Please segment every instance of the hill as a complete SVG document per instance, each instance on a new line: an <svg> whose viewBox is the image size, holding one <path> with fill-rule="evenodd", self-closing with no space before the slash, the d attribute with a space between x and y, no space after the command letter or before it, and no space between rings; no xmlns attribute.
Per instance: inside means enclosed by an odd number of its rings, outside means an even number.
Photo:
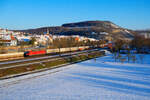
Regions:
<svg viewBox="0 0 150 100"><path fill-rule="evenodd" d="M104 38L104 35L100 33L105 32L109 34L107 35L115 39L116 38L121 38L132 39L134 35L135 32L131 30L125 29L109 21L84 21L82 22L72 23L68 23L61 25L63 26L49 27L44 27L35 29L19 30L14 30L17 31L25 32L35 34L42 34L46 32L47 32L47 28L49 30L50 34L54 34L57 35L55 34L66 35L77 35L89 37L95 38L97 39Z"/></svg>

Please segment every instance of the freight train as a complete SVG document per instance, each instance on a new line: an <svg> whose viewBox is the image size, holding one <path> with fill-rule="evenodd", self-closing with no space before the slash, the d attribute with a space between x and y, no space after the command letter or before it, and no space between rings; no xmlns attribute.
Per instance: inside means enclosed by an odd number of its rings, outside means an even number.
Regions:
<svg viewBox="0 0 150 100"><path fill-rule="evenodd" d="M49 54L54 53L59 53L68 52L72 51L70 52L76 51L80 51L85 50L91 48L88 46L81 46L79 47L75 47L67 48L63 48L51 49L41 50L35 51L31 50L33 51L28 51L24 52L24 57L32 56L39 55Z"/></svg>

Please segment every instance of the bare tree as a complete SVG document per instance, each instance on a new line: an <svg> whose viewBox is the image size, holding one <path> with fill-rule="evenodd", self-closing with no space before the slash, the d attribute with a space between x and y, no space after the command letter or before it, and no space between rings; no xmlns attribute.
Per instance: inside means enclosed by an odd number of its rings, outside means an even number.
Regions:
<svg viewBox="0 0 150 100"><path fill-rule="evenodd" d="M32 37L30 42L28 43L31 44L33 47L36 40L34 37Z"/></svg>
<svg viewBox="0 0 150 100"><path fill-rule="evenodd" d="M132 55L131 58L134 64L136 61L137 60L135 55Z"/></svg>
<svg viewBox="0 0 150 100"><path fill-rule="evenodd" d="M119 53L117 57L118 60L119 58L119 63L122 56L120 53Z"/></svg>
<svg viewBox="0 0 150 100"><path fill-rule="evenodd" d="M118 56L116 52L114 52L113 57L115 60L116 63L118 57L116 56Z"/></svg>
<svg viewBox="0 0 150 100"><path fill-rule="evenodd" d="M119 51L119 53L122 48L125 42L126 41L124 41L120 39L119 39L115 41L115 51Z"/></svg>
<svg viewBox="0 0 150 100"><path fill-rule="evenodd" d="M140 56L139 54L140 61L143 65L144 59L144 55L142 53Z"/></svg>
<svg viewBox="0 0 150 100"><path fill-rule="evenodd" d="M122 64L126 61L126 58L125 57L121 57L120 60Z"/></svg>
<svg viewBox="0 0 150 100"><path fill-rule="evenodd" d="M131 54L129 50L127 56L128 63L129 63L131 59Z"/></svg>
<svg viewBox="0 0 150 100"><path fill-rule="evenodd" d="M136 48L138 52L139 52L139 51L144 45L144 39L145 41L144 37L143 37L139 35L135 35L134 39L132 40L130 44L132 48Z"/></svg>

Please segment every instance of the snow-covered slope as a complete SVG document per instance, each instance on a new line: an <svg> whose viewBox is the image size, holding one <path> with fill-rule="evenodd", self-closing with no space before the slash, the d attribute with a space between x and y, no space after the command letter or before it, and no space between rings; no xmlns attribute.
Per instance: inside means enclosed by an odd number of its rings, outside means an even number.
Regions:
<svg viewBox="0 0 150 100"><path fill-rule="evenodd" d="M145 64L132 64L134 63L126 64L128 63L123 64L116 62L113 61L111 54L107 56L91 60L61 68L56 69L44 72L34 74L20 77L17 78L0 81L0 100L150 100L150 65L149 61L150 55L146 55L145 60Z"/></svg>

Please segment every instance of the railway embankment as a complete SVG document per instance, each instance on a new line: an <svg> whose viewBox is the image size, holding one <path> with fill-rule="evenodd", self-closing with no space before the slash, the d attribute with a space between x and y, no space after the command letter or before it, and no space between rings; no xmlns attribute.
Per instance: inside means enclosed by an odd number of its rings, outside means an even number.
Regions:
<svg viewBox="0 0 150 100"><path fill-rule="evenodd" d="M55 58L42 60L32 61L32 63L30 62L24 62L24 64L19 64L14 66L14 63L12 66L14 67L5 67L0 69L0 80L5 79L21 76L23 75L35 73L43 71L52 69L64 66L68 67L66 65L72 64L87 60L102 56L104 55L104 52L96 51L89 51L91 52L86 52L72 55L70 54L71 55L60 57L62 56ZM9 66L11 66L10 64Z"/></svg>

